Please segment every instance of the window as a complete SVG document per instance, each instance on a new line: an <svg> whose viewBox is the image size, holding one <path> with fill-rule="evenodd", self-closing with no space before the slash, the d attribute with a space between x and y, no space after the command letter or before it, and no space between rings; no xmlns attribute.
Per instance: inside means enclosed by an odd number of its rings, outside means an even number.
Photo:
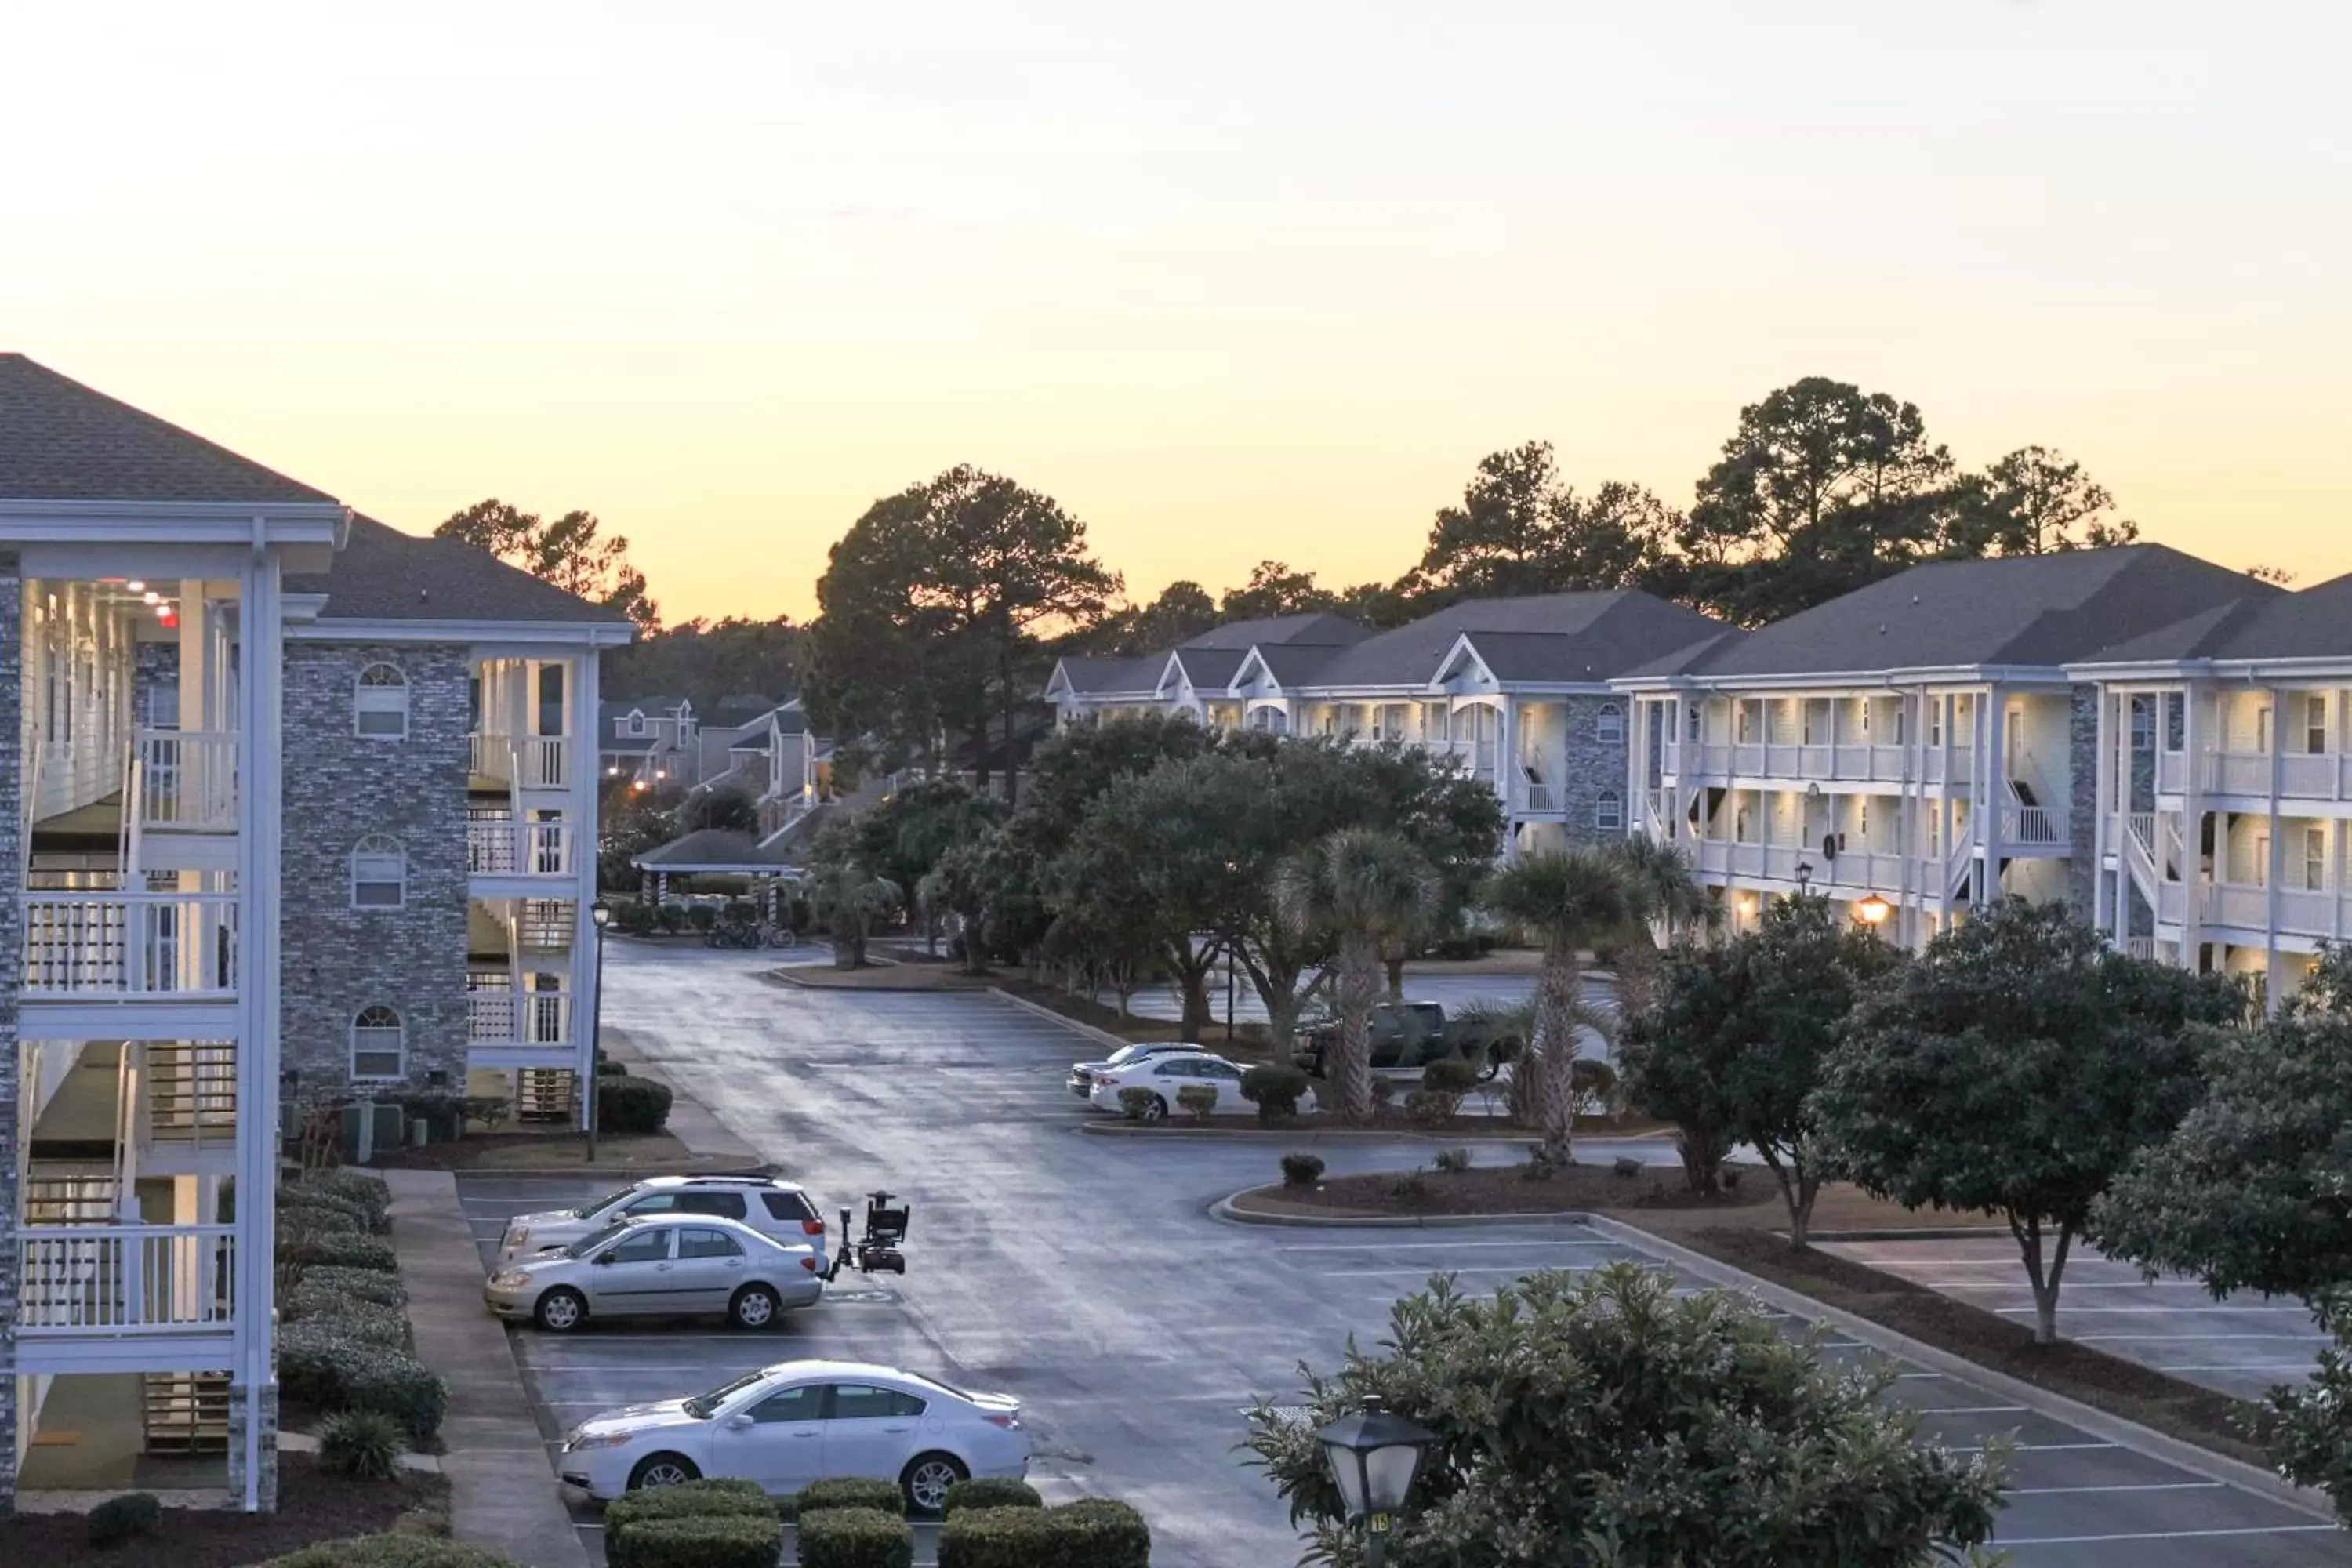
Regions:
<svg viewBox="0 0 2352 1568"><path fill-rule="evenodd" d="M2318 892L2326 890L2326 831L2324 827L2315 826L2305 828L2303 847L2304 869L2303 888L2309 891Z"/></svg>
<svg viewBox="0 0 2352 1568"><path fill-rule="evenodd" d="M1597 721L1597 738L1602 743L1622 744L1625 738L1625 718L1622 706L1613 702L1602 704L1599 711Z"/></svg>
<svg viewBox="0 0 2352 1568"><path fill-rule="evenodd" d="M1702 742L1704 735L1704 717L1702 709L1696 701L1685 703L1687 739L1694 742Z"/></svg>
<svg viewBox="0 0 2352 1568"><path fill-rule="evenodd" d="M1927 700L1927 742L1931 745L1940 746L1943 742L1944 733L1944 700L1938 697L1930 697Z"/></svg>
<svg viewBox="0 0 2352 1568"><path fill-rule="evenodd" d="M623 722L622 728L625 734L634 737L643 737L646 732L646 720L642 712L633 710Z"/></svg>
<svg viewBox="0 0 2352 1568"><path fill-rule="evenodd" d="M359 675L355 689L355 733L365 737L400 739L406 736L409 707L408 684L401 671L390 664L377 663L367 666Z"/></svg>
<svg viewBox="0 0 2352 1568"><path fill-rule="evenodd" d="M762 1200L771 1217L780 1221L807 1221L818 1218L815 1209L803 1194L772 1192L762 1194Z"/></svg>
<svg viewBox="0 0 2352 1568"><path fill-rule="evenodd" d="M836 1384L832 1387L832 1403L827 1415L834 1420L905 1417L920 1415L927 1406L922 1399L896 1390L871 1385Z"/></svg>
<svg viewBox="0 0 2352 1568"><path fill-rule="evenodd" d="M614 1263L646 1263L667 1261L671 1256L671 1232L667 1226L635 1231L613 1246L602 1256Z"/></svg>
<svg viewBox="0 0 2352 1568"><path fill-rule="evenodd" d="M740 1220L746 1216L745 1196L739 1192L687 1192L678 1194L675 1205L675 1213L706 1215Z"/></svg>
<svg viewBox="0 0 2352 1568"><path fill-rule="evenodd" d="M2325 694L2308 694L2305 700L2305 750L2309 754L2321 754L2328 751L2327 701Z"/></svg>
<svg viewBox="0 0 2352 1568"><path fill-rule="evenodd" d="M537 732L543 736L560 736L565 733L564 716L565 684L563 665L550 663L539 666L537 670L538 698Z"/></svg>
<svg viewBox="0 0 2352 1568"><path fill-rule="evenodd" d="M2151 699L2145 696L2136 696L2127 699L2130 715L2130 748L2135 752L2152 751L2155 745L2155 716Z"/></svg>
<svg viewBox="0 0 2352 1568"><path fill-rule="evenodd" d="M398 909L404 905L405 866L404 852L397 840L379 834L362 839L351 856L352 904L354 909Z"/></svg>
<svg viewBox="0 0 2352 1568"><path fill-rule="evenodd" d="M1603 790L1596 796L1594 823L1597 829L1607 831L1620 831L1623 826L1623 808L1621 795L1613 790Z"/></svg>
<svg viewBox="0 0 2352 1568"><path fill-rule="evenodd" d="M744 1249L734 1237L717 1229L686 1228L679 1232L678 1255L681 1259L742 1257Z"/></svg>
<svg viewBox="0 0 2352 1568"><path fill-rule="evenodd" d="M2273 715L2272 706L2265 704L2256 709L2254 751L2266 753L2272 749Z"/></svg>
<svg viewBox="0 0 2352 1568"><path fill-rule="evenodd" d="M404 1074L404 1028L399 1015L388 1006L372 1005L356 1014L352 1031L352 1078L363 1080L400 1079Z"/></svg>
<svg viewBox="0 0 2352 1568"><path fill-rule="evenodd" d="M812 1422L822 1417L824 1384L809 1384L779 1392L760 1402L750 1413L754 1422L761 1425Z"/></svg>

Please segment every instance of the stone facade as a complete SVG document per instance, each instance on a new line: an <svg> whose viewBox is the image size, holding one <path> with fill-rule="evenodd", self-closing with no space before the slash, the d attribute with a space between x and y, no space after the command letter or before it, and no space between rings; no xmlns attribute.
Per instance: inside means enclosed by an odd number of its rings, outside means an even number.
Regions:
<svg viewBox="0 0 2352 1568"><path fill-rule="evenodd" d="M20 1266L15 1236L20 1212L16 1175L19 1140L30 1131L19 1127L19 994L24 969L19 896L26 860L21 799L21 680L23 595L18 555L0 551L0 1516L13 1510L16 1476L17 1436L16 1321Z"/></svg>
<svg viewBox="0 0 2352 1568"><path fill-rule="evenodd" d="M247 1384L232 1384L227 1426L228 1490L241 1500L246 1487L246 1441L248 1426L248 1402L256 1407L260 1441L256 1511L268 1513L276 1511L278 1488L278 1443L279 1426L279 1388L273 1379L254 1400Z"/></svg>
<svg viewBox="0 0 2352 1568"><path fill-rule="evenodd" d="M2065 870L2065 900L2078 920L2090 921L2095 917L2095 887L2098 871L2095 841L2099 739L2100 693L2095 684L2078 684L2072 687L2069 722L2069 855Z"/></svg>
<svg viewBox="0 0 2352 1568"><path fill-rule="evenodd" d="M471 660L464 645L378 646L289 642L285 648L281 900L282 1064L298 1074L289 1100L343 1093L352 1084L352 1026L362 1009L382 1005L396 1011L404 1031L404 1069L401 1083L377 1085L377 1093L462 1093L466 1077L468 868L467 805ZM398 841L405 856L405 900L400 908L353 908L351 856L362 840L376 835ZM407 682L407 727L404 738L357 734L354 693L362 669L380 662L399 669Z"/></svg>
<svg viewBox="0 0 2352 1568"><path fill-rule="evenodd" d="M1626 798L1632 724L1630 701L1622 698L1570 697L1564 700L1566 753L1561 783L1567 839L1571 843L1599 843L1623 838L1632 815L1632 802ZM1598 826L1601 798L1604 792L1617 796L1618 826L1611 830ZM1601 719L1606 709L1614 709L1618 729L1615 742L1601 739Z"/></svg>

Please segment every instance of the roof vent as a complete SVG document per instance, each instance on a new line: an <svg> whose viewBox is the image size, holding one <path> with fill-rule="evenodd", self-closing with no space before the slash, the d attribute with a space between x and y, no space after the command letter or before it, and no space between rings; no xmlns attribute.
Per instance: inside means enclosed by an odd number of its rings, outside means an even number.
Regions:
<svg viewBox="0 0 2352 1568"><path fill-rule="evenodd" d="M418 595L420 602L429 602L429 589L420 587Z"/></svg>
<svg viewBox="0 0 2352 1568"><path fill-rule="evenodd" d="M1887 626L1883 623L1879 626L1878 630L1880 635L1885 635L1888 629Z"/></svg>
<svg viewBox="0 0 2352 1568"><path fill-rule="evenodd" d="M1920 596L1915 593L1911 598L1911 603L1915 605L1920 605Z"/></svg>

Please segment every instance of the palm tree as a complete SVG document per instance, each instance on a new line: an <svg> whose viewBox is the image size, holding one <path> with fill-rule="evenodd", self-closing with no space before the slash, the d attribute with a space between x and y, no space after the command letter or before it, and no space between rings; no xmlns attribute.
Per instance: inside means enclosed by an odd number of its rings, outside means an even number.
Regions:
<svg viewBox="0 0 2352 1568"><path fill-rule="evenodd" d="M1654 1002L1662 966L1654 935L1661 932L1669 945L1720 923L1722 906L1699 885L1683 851L1671 843L1643 835L1625 839L1610 847L1626 872L1630 925L1614 952L1620 1016L1630 1016L1644 1011Z"/></svg>
<svg viewBox="0 0 2352 1568"><path fill-rule="evenodd" d="M815 916L825 924L833 942L835 968L850 971L865 963L866 944L873 924L898 910L904 897L897 882L870 873L855 861L843 861L831 868L814 883L812 901Z"/></svg>
<svg viewBox="0 0 2352 1568"><path fill-rule="evenodd" d="M1613 850L1580 846L1528 855L1493 872L1480 889L1479 903L1544 949L1538 988L1534 1037L1514 1075L1533 1066L1539 1073L1543 1149L1548 1157L1565 1163L1570 1151L1574 1102L1572 1080L1580 1026L1607 1028L1607 1020L1585 1004L1582 994L1584 950L1622 935L1638 917L1633 879L1624 858Z"/></svg>
<svg viewBox="0 0 2352 1568"><path fill-rule="evenodd" d="M1381 954L1384 946L1402 943L1426 927L1437 910L1442 884L1436 869L1411 844L1394 834L1374 829L1349 828L1333 832L1299 851L1277 870L1275 894L1285 919L1306 930L1324 931L1337 946L1339 1041L1326 1066L1340 1121L1365 1121L1372 1115L1370 1032L1371 1015L1381 987Z"/></svg>

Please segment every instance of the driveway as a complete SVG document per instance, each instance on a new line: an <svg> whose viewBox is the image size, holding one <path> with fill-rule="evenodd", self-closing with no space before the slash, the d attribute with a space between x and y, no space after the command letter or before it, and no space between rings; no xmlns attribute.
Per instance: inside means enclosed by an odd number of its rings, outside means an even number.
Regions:
<svg viewBox="0 0 2352 1568"><path fill-rule="evenodd" d="M758 955L615 948L606 979L606 1022L833 1209L884 1185L913 1202L908 1276L877 1282L845 1275L843 1291L771 1334L752 1338L697 1323L594 1332L558 1341L517 1329L518 1350L550 1436L597 1406L705 1388L758 1362L818 1352L896 1362L1023 1397L1040 1445L1034 1476L1050 1496L1097 1491L1129 1499L1154 1522L1156 1568L1218 1568L1295 1562L1297 1544L1276 1494L1233 1454L1253 1398L1294 1396L1297 1362L1331 1366L1349 1333L1376 1342L1392 1300L1444 1270L1477 1288L1542 1267L1592 1268L1626 1249L1572 1225L1376 1233L1334 1228L1275 1231L1218 1224L1205 1211L1221 1195L1275 1177L1280 1141L1089 1137L1076 1131L1089 1114L1060 1086L1063 1068L1092 1045L1078 1032L989 995L805 991L760 977ZM2016 1409L1969 1384L1906 1368L1900 1396L1926 1411L1929 1433L1963 1448L2014 1428L2024 1444L2002 1535L2021 1564L2352 1564L2352 1546L2323 1522ZM505 1216L556 1193L548 1183L488 1173L464 1181L467 1207L487 1246ZM1428 1143L1320 1145L1337 1173L1426 1162ZM1834 1341L1832 1355L1866 1353Z"/></svg>

